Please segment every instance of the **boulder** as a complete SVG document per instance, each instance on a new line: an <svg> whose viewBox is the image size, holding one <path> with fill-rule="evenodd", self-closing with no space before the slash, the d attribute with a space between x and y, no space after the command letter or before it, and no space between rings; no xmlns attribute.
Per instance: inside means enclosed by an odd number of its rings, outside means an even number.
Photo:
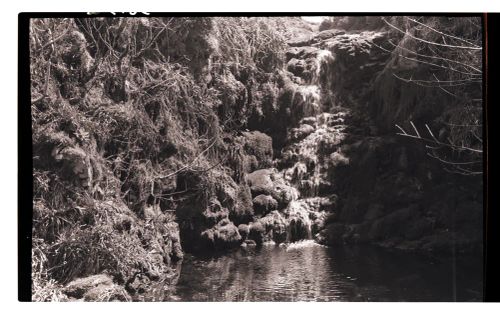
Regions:
<svg viewBox="0 0 500 309"><path fill-rule="evenodd" d="M247 175L246 178L252 194L252 196L262 195L272 195L274 192L274 184L272 176L273 176L275 171L272 169L260 169L262 170L257 170Z"/></svg>
<svg viewBox="0 0 500 309"><path fill-rule="evenodd" d="M248 237L250 239L254 241L255 241L255 243L259 245L263 243L264 237L266 230L263 224L259 222L254 222L250 224L250 231Z"/></svg>
<svg viewBox="0 0 500 309"><path fill-rule="evenodd" d="M240 224L239 226L238 224L238 229L239 233L242 238L242 239L246 239L250 232L250 229L248 225L246 224Z"/></svg>
<svg viewBox="0 0 500 309"><path fill-rule="evenodd" d="M322 31L315 36L314 39L315 41L319 41L329 39L336 36L345 34L345 31L336 29L328 29L330 30L326 30Z"/></svg>
<svg viewBox="0 0 500 309"><path fill-rule="evenodd" d="M67 284L63 290L64 293L71 299L89 301L131 301L131 297L124 288L114 283L111 277L105 274L100 274L74 280Z"/></svg>
<svg viewBox="0 0 500 309"><path fill-rule="evenodd" d="M304 71L306 66L305 61L300 59L294 58L290 59L290 60L287 65L287 70L297 76L301 76L302 75Z"/></svg>
<svg viewBox="0 0 500 309"><path fill-rule="evenodd" d="M243 148L246 156L245 160L247 163L247 173L257 169L267 168L271 166L272 164L273 155L272 138L266 134L258 131L252 131L250 132L243 132L242 136L240 139L240 143L243 144Z"/></svg>
<svg viewBox="0 0 500 309"><path fill-rule="evenodd" d="M287 235L288 225L287 221L281 213L276 210L274 210L264 217L258 220L258 223L264 227L265 231L263 237L263 241L273 241L276 243L281 243L287 241Z"/></svg>
<svg viewBox="0 0 500 309"><path fill-rule="evenodd" d="M300 59L315 58L320 49L310 46L302 46L298 47L291 48L287 51L286 55L288 59L295 58Z"/></svg>
<svg viewBox="0 0 500 309"><path fill-rule="evenodd" d="M304 123L300 125L300 127L292 129L289 134L288 138L290 141L294 141L302 139L306 137L315 131L315 129L312 125Z"/></svg>
<svg viewBox="0 0 500 309"><path fill-rule="evenodd" d="M255 241L253 240L248 239L244 241L243 245L252 247L257 245Z"/></svg>
<svg viewBox="0 0 500 309"><path fill-rule="evenodd" d="M235 225L249 222L252 218L253 214L252 199L249 187L244 183L239 185L228 175L224 171L218 170L211 170L204 181L196 180L195 176L185 179L197 185L201 183L207 188L202 196L194 196L191 200L181 204L176 209L176 213L179 224L182 243L182 247L187 251L192 252L209 249L222 249L238 245L241 238Z"/></svg>
<svg viewBox="0 0 500 309"><path fill-rule="evenodd" d="M278 170L274 169L266 169L258 170L247 175L247 180L253 197L260 195L271 195L278 203L278 208L285 208L293 199L298 197L298 193L296 189L288 185L283 178L283 176L276 171Z"/></svg>
<svg viewBox="0 0 500 309"><path fill-rule="evenodd" d="M202 213L208 225L214 225L218 222L226 218L228 218L229 214L229 210L227 208L223 207L219 201L216 197L212 197L209 202L206 209Z"/></svg>
<svg viewBox="0 0 500 309"><path fill-rule="evenodd" d="M273 197L269 195L264 195L263 194L256 196L253 200L254 213L264 215L266 214L273 210L277 209L278 207L278 203Z"/></svg>
<svg viewBox="0 0 500 309"><path fill-rule="evenodd" d="M300 47L310 45L311 43L312 36L310 35L304 34L302 35L301 35L291 39L287 42L289 46L296 47Z"/></svg>
<svg viewBox="0 0 500 309"><path fill-rule="evenodd" d="M232 222L227 219L224 219L215 226L202 232L201 235L201 239L204 243L204 247L211 248L216 250L233 248L239 246L242 238L239 233L238 229Z"/></svg>

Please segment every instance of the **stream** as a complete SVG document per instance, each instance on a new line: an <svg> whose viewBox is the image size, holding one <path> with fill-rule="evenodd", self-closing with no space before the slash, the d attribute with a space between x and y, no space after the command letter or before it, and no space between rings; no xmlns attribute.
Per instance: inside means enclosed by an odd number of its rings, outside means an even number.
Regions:
<svg viewBox="0 0 500 309"><path fill-rule="evenodd" d="M218 256L193 257L189 255L179 267L180 273L176 284L166 292L165 300L176 301L480 301L482 293L482 261L459 257L455 260L436 260L405 253L388 251L383 249L369 246L351 246L332 248L321 246L310 240L293 243L287 246L265 245L259 248L243 248Z"/></svg>

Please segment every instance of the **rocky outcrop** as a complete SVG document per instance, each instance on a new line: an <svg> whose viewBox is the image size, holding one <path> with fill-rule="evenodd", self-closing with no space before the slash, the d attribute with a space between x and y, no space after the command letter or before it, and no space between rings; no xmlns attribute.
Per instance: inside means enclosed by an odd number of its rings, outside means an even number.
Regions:
<svg viewBox="0 0 500 309"><path fill-rule="evenodd" d="M351 163L338 167L334 174L342 179L336 192L340 197L338 213L330 222L321 234L322 242L332 245L351 243L374 243L387 247L424 252L451 252L452 248L469 252L480 251L482 216L480 184L469 177L445 173L437 162L420 159L426 154L416 145L405 145L391 137L382 137L352 136L348 139L353 142L343 146L345 154Z"/></svg>
<svg viewBox="0 0 500 309"><path fill-rule="evenodd" d="M201 180L191 176L185 179L203 186L204 190L201 195L193 196L192 203L187 203L180 205L176 210L177 219L179 223L181 240L185 249L191 252L206 250L220 250L234 247L239 245L241 240L237 225L248 223L251 219L254 213L249 187L244 184L239 185L223 171L219 170L213 170Z"/></svg>
<svg viewBox="0 0 500 309"><path fill-rule="evenodd" d="M480 250L481 236L481 207L474 208L475 200L480 202L480 181L445 172L437 162L426 160L426 152L423 148L395 137L394 132L388 132L387 122L394 126L395 119L405 119L413 110L415 117L440 113L440 104L432 113L411 103L417 100L429 101L418 94L424 91L408 88L413 86L405 85L407 92L400 91L400 87L391 74L398 70L399 61L385 51L393 49L386 43L393 35L382 28L375 31L362 31L326 30L293 43L287 54L288 70L296 76L298 85L312 83L318 87L317 98L304 100L316 104L326 112L297 113L301 116L287 132L287 138L281 154L280 167L284 169L284 179L297 188L301 197L313 197L335 193L338 197L328 213L318 213L303 200L293 201L297 219L290 226L303 230L304 220L302 213L308 213L313 220L315 238L324 244L335 245L350 243L373 243L381 246L409 250L448 252L453 248L466 251ZM383 96L384 106L380 106L377 100L379 95ZM327 55L324 62L317 61L320 54ZM439 190L451 192L444 197ZM394 107L396 100L402 103ZM386 84L390 78L392 84Z"/></svg>

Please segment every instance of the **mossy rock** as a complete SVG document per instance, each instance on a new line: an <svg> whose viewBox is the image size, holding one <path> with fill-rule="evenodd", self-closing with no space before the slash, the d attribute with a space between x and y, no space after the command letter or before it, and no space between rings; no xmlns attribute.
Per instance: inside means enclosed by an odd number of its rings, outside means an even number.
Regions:
<svg viewBox="0 0 500 309"><path fill-rule="evenodd" d="M105 274L101 274L77 279L67 284L63 291L67 295L72 299L76 300L93 301L131 301L131 297L123 287L114 283L111 277Z"/></svg>

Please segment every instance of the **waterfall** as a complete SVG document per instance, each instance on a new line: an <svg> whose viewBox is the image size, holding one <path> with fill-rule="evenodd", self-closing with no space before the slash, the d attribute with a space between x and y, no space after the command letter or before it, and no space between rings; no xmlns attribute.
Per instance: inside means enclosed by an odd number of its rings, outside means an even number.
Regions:
<svg viewBox="0 0 500 309"><path fill-rule="evenodd" d="M283 221L273 219L278 214L270 214L259 220L266 227L267 239L274 239L278 244L284 241L288 244L306 240L313 241L323 227L330 210L319 205L323 202L330 203L329 196L321 197L322 188L326 188L330 185L328 170L331 166L332 153L328 147L332 146L333 151L343 136L336 119L344 116L325 112L326 105L322 103L329 99L331 91L326 70L333 64L334 58L330 51L318 49L314 47L306 47L306 53L297 52L296 56L302 62L307 64L307 72L298 74L295 79L295 90L292 95L291 102L292 112L297 126L288 130L286 146L282 152L285 168L279 172L279 178L284 180L286 186L294 188L296 193L290 200L284 209L279 210L279 216ZM298 63L297 59L294 60L290 63ZM279 233L283 238L277 237ZM282 235L284 230L287 235Z"/></svg>

